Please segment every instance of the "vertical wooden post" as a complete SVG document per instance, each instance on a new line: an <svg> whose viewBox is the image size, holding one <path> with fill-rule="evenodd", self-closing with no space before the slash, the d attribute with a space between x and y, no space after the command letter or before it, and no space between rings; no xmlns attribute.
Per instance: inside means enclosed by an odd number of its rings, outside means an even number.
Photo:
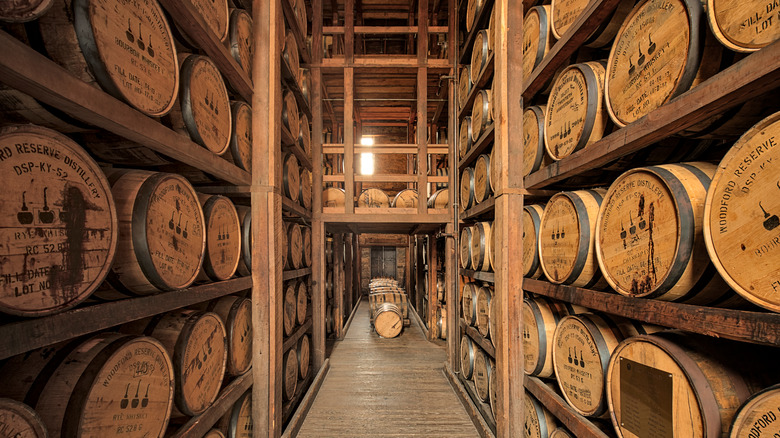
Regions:
<svg viewBox="0 0 780 438"><path fill-rule="evenodd" d="M404 274L405 280L405 289L408 295L411 291L412 279L411 281L412 273L412 268L413 256L410 241L412 237L410 236L406 246L405 257L405 270Z"/></svg>
<svg viewBox="0 0 780 438"><path fill-rule="evenodd" d="M334 269L334 313L335 335L337 339L343 339L343 324L345 283L344 280L344 241L342 233L335 234L333 243L334 247L333 251Z"/></svg>
<svg viewBox="0 0 780 438"><path fill-rule="evenodd" d="M352 66L354 59L354 0L346 0L345 5L345 18L344 27L345 32L344 36L345 40L345 65L347 66L344 70L344 166L345 188L345 213L349 214L354 213L355 187L354 182L354 160L355 156L354 151L354 70Z"/></svg>
<svg viewBox="0 0 780 438"><path fill-rule="evenodd" d="M494 299L498 301L500 307L496 353L498 376L498 394L497 437L502 438L516 437L523 434L524 414L522 404L517 402L524 397L523 353L522 332L523 273L522 258L517 255L522 253L522 231L523 181L521 172L513 171L522 168L522 102L517 102L522 93L522 52L516 49L522 45L523 4L521 0L496 0L496 12L495 71L494 76L495 92L494 97L498 111L498 119L495 123L495 134L496 160L500 170L495 207L496 240L498 247L496 251L497 267Z"/></svg>
<svg viewBox="0 0 780 438"><path fill-rule="evenodd" d="M281 106L282 98L280 60L284 29L281 3L254 1L253 8L255 29L253 44L257 51L268 55L254 57L253 74L254 93L252 99L253 114L252 131L266 133L253 138L252 205L252 236L255 243L252 249L252 301L253 305L252 322L254 328L252 406L255 423L254 436L274 438L281 435L282 424L282 401L281 384L283 376L282 369L282 272L283 268L280 242L277 231L281 229L281 193L278 185L281 180L281 121L277 111Z"/></svg>
<svg viewBox="0 0 780 438"><path fill-rule="evenodd" d="M360 253L358 234L353 234L353 239L352 243L354 258L354 282L355 286L354 289L354 293L355 297L354 302L357 306L361 298L362 293L361 274L361 251Z"/></svg>
<svg viewBox="0 0 780 438"><path fill-rule="evenodd" d="M418 155L417 159L418 177L418 184L417 184L419 196L418 209L418 213L423 214L427 213L427 202L423 202L423 199L428 199L422 194L427 193L427 176L428 172L427 159L427 92L427 63L428 33L428 0L418 0L418 14L417 57L418 61L417 82L417 133ZM429 309L431 304L429 300Z"/></svg>
<svg viewBox="0 0 780 438"><path fill-rule="evenodd" d="M345 259L345 289L344 293L345 299L344 309L347 314L351 313L353 304L354 273L353 268L354 268L352 247L352 241L353 233L345 234L346 238L344 243Z"/></svg>
<svg viewBox="0 0 780 438"><path fill-rule="evenodd" d="M428 270L425 274L427 278L428 287L426 292L428 301L428 311L426 316L428 328L428 339L431 340L438 338L438 332L436 328L435 317L435 311L438 306L438 300L436 288L436 279L438 260L438 253L436 249L436 240L435 235L429 235L427 248L428 260Z"/></svg>
<svg viewBox="0 0 780 438"><path fill-rule="evenodd" d="M448 347L448 357L450 368L454 370L458 369L460 338L460 302L458 298L460 293L459 282L460 277L457 253L459 233L459 227L458 210L455 206L458 198L457 193L458 183L458 153L455 144L458 127L455 86L458 75L458 48L457 41L458 5L457 0L448 0L448 55L451 67L450 74L451 78L448 88L448 107L449 119L447 140L449 152L448 156L449 180L448 187L451 201L448 207L449 214L454 218L453 223L447 225L446 232L454 236L447 239L446 258L447 279L448 329L447 339Z"/></svg>
<svg viewBox="0 0 780 438"><path fill-rule="evenodd" d="M424 289L424 277L425 264L423 261L423 251L424 239L422 235L419 235L416 242L416 251L418 263L418 268L416 274L416 280L417 286L415 294L415 308L419 316L423 318L424 316L422 312L422 298L425 292Z"/></svg>
<svg viewBox="0 0 780 438"><path fill-rule="evenodd" d="M311 93L312 121L312 161L313 165L312 204L312 309L313 318L312 351L314 369L319 370L325 359L325 315L326 301L325 290L326 266L324 250L325 240L324 224L321 217L323 184L322 177L322 164L323 160L322 147L323 118L322 93L322 75L320 65L322 58L322 28L323 24L322 9L322 0L312 0L312 65L311 69L312 87Z"/></svg>

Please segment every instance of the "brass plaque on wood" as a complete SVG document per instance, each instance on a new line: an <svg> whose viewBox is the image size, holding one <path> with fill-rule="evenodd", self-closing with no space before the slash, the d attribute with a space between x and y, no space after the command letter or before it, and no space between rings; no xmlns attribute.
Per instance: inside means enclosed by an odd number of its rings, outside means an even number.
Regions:
<svg viewBox="0 0 780 438"><path fill-rule="evenodd" d="M649 438L673 438L672 402L673 378L670 373L624 358L620 358L621 427L639 436Z"/></svg>

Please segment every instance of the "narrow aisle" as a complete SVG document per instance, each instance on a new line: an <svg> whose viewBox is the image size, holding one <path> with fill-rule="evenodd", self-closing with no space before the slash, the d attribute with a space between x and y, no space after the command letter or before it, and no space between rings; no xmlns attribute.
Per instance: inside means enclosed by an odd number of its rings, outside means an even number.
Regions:
<svg viewBox="0 0 780 438"><path fill-rule="evenodd" d="M330 369L298 436L302 438L357 437L478 437L478 433L442 371L446 356L446 349L427 341L419 327L413 322L399 337L392 339L380 339L371 328L368 312L368 303L364 298L344 340L337 344L330 358Z"/></svg>

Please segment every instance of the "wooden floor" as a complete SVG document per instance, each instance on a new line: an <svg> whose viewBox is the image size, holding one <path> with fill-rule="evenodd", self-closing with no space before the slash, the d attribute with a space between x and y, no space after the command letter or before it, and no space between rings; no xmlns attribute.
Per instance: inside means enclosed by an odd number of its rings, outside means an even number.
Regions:
<svg viewBox="0 0 780 438"><path fill-rule="evenodd" d="M444 347L428 342L415 322L405 329L399 337L392 339L381 339L370 328L368 304L364 299L343 341L337 343L330 358L330 370L306 418L298 436L302 438L347 437L479 437L470 419L443 373L446 352Z"/></svg>

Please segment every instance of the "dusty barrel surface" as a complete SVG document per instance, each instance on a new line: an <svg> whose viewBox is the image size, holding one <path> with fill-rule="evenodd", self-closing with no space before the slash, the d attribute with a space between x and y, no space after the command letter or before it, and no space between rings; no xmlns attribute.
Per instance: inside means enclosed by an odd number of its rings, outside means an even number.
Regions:
<svg viewBox="0 0 780 438"><path fill-rule="evenodd" d="M469 335L463 334L460 345L460 371L466 379L471 379L473 374L475 355L475 350L480 347L475 346Z"/></svg>
<svg viewBox="0 0 780 438"><path fill-rule="evenodd" d="M771 382L776 382L776 352L760 356L744 346L674 331L627 338L615 350L609 364L607 379L607 391L611 418L619 437L633 437L652 427L672 436L701 437L726 437L737 410L750 396ZM739 437L772 436L762 429L757 436L747 431ZM651 404L653 420L648 419Z"/></svg>
<svg viewBox="0 0 780 438"><path fill-rule="evenodd" d="M535 67L539 65L552 47L554 43L554 38L551 31L551 5L541 5L530 8L526 14L524 19L523 30L523 81L528 80Z"/></svg>
<svg viewBox="0 0 780 438"><path fill-rule="evenodd" d="M225 373L228 350L225 325L219 315L213 312L190 310L179 310L155 317L126 324L121 330L128 333L142 333L158 339L172 359L175 378L174 416L193 416L204 412L217 399Z"/></svg>
<svg viewBox="0 0 780 438"><path fill-rule="evenodd" d="M465 269L470 269L472 265L471 247L471 243L473 231L473 227L468 226L464 226L461 232L459 244L459 255L461 267Z"/></svg>
<svg viewBox="0 0 780 438"><path fill-rule="evenodd" d="M169 355L161 343L150 337L127 336L116 333L102 333L81 343L40 375L27 398L42 418L50 436L108 436L121 429L124 435L140 438L146 434L162 435L166 428L173 404L174 390L174 368Z"/></svg>
<svg viewBox="0 0 780 438"><path fill-rule="evenodd" d="M466 31L470 32L475 25L475 21L479 15L484 0L467 0L466 19Z"/></svg>
<svg viewBox="0 0 780 438"><path fill-rule="evenodd" d="M0 129L0 168L6 189L0 203L0 242L0 311L21 316L39 316L58 312L74 306L88 297L101 283L108 273L118 245L118 233L116 205L107 180L97 163L80 147L67 137L48 129L30 125L14 125Z"/></svg>
<svg viewBox="0 0 780 438"><path fill-rule="evenodd" d="M48 433L42 419L33 409L23 403L10 399L4 398L0 398L0 430L7 438L48 438Z"/></svg>
<svg viewBox="0 0 780 438"><path fill-rule="evenodd" d="M250 14L242 9L232 9L230 13L229 24L229 39L230 53L242 69L251 77L252 70L253 48L253 22Z"/></svg>
<svg viewBox="0 0 780 438"><path fill-rule="evenodd" d="M203 212L195 191L187 180L175 174L149 172L134 170L116 171L109 176L119 218L120 238L109 281L118 290L126 294L147 295L160 290L174 290L187 287L194 281L199 271L205 253L206 235Z"/></svg>
<svg viewBox="0 0 780 438"><path fill-rule="evenodd" d="M780 298L776 291L779 268L778 243L780 204L778 178L778 151L775 138L780 132L780 113L776 113L757 124L743 135L732 147L717 167L708 191L704 209L703 231L708 253L718 271L733 289L743 297L753 303L776 312L780 311Z"/></svg>
<svg viewBox="0 0 780 438"><path fill-rule="evenodd" d="M605 196L597 221L596 234L596 254L603 273L610 286L623 295L699 304L724 304L735 303L734 296L717 273L708 257L702 232L705 196L716 167L710 163L696 162L637 168L625 173L614 182Z"/></svg>
<svg viewBox="0 0 780 438"><path fill-rule="evenodd" d="M372 208L390 208L390 199L384 191L380 189L369 188L364 190L360 195L357 202L357 207Z"/></svg>
<svg viewBox="0 0 780 438"><path fill-rule="evenodd" d="M606 284L599 269L595 254L595 236L596 218L605 192L603 188L559 193L553 196L546 205L542 216L539 241L540 264L545 275L553 284L565 284L588 288L601 288Z"/></svg>
<svg viewBox="0 0 780 438"><path fill-rule="evenodd" d="M345 203L345 193L344 189L332 187L330 187L323 190L322 201L323 207L344 207Z"/></svg>
<svg viewBox="0 0 780 438"><path fill-rule="evenodd" d="M527 176L532 173L540 169L545 163L550 161L545 148L544 136L546 105L540 105L538 106L531 106L525 109L523 115L523 176Z"/></svg>
<svg viewBox="0 0 780 438"><path fill-rule="evenodd" d="M489 403L491 411L495 419L497 412L497 373L493 372L490 376L489 381ZM494 370L495 372L495 365Z"/></svg>
<svg viewBox="0 0 780 438"><path fill-rule="evenodd" d="M553 84L547 104L544 122L544 141L547 152L552 159L559 160L601 139L609 119L604 109L603 98L605 68L604 63L595 61L571 65L563 70Z"/></svg>
<svg viewBox="0 0 780 438"><path fill-rule="evenodd" d="M657 327L644 325L624 318L605 314L581 313L563 317L559 322L554 333L552 360L559 387L565 399L579 414L590 417L605 417L607 413L607 401L605 390L606 374L611 354L622 340L628 337L658 331Z"/></svg>
<svg viewBox="0 0 780 438"><path fill-rule="evenodd" d="M482 402L489 402L489 384L491 375L494 371L492 361L485 352L481 350L477 350L474 361L474 368L472 378L474 382L477 396Z"/></svg>
<svg viewBox="0 0 780 438"><path fill-rule="evenodd" d="M559 39L567 32L588 6L589 2L586 0L553 0L551 4L551 30L555 38ZM632 3L628 2L620 2L617 7L588 38L583 45L596 48L606 46L612 41L621 25L631 10Z"/></svg>
<svg viewBox="0 0 780 438"><path fill-rule="evenodd" d="M497 270L496 245L496 236L497 232L496 229L500 223L498 219L491 224L488 234L488 246L487 253L490 270L495 271Z"/></svg>
<svg viewBox="0 0 780 438"><path fill-rule="evenodd" d="M300 194L300 169L298 161L294 154L288 153L283 157L282 176L284 195L294 202L298 201Z"/></svg>
<svg viewBox="0 0 780 438"><path fill-rule="evenodd" d="M379 305L374 312L373 318L374 322L374 327L378 335L384 338L393 338L399 335L403 327L403 315L399 307L392 303L386 302Z"/></svg>
<svg viewBox="0 0 780 438"><path fill-rule="evenodd" d="M205 274L210 280L221 281L231 278L236 271L241 255L241 224L235 207L228 197L216 195L212 196L199 194L204 216L206 229L206 247L201 276Z"/></svg>
<svg viewBox="0 0 780 438"><path fill-rule="evenodd" d="M417 208L418 198L418 194L416 190L412 189L405 189L398 192L391 202L391 206L394 208Z"/></svg>
<svg viewBox="0 0 780 438"><path fill-rule="evenodd" d="M523 256L524 276L531 278L539 278L543 273L541 267L539 251L539 244L541 225L541 218L543 214L545 206L538 204L533 204L524 207L523 218Z"/></svg>
<svg viewBox="0 0 780 438"><path fill-rule="evenodd" d="M475 200L477 204L489 198L492 193L491 184L491 165L490 156L486 154L481 154L477 159L474 169L474 180Z"/></svg>
<svg viewBox="0 0 780 438"><path fill-rule="evenodd" d="M611 49L607 65L605 88L606 105L610 116L617 126L622 127L637 120L717 72L720 67L720 53L722 48L705 46L706 24L701 2L697 0L644 0L634 7L619 30Z"/></svg>
<svg viewBox="0 0 780 438"><path fill-rule="evenodd" d="M302 267L308 267L312 266L312 232L310 227L306 226L301 226L302 238Z"/></svg>
<svg viewBox="0 0 780 438"><path fill-rule="evenodd" d="M229 30L229 6L227 0L186 0L186 2L192 5L206 24L209 31L220 41L225 41L228 36Z"/></svg>
<svg viewBox="0 0 780 438"><path fill-rule="evenodd" d="M525 410L524 423L525 437L530 438L546 438L550 437L552 432L556 429L557 423L555 417L540 403L530 394L526 392L524 398L524 406Z"/></svg>
<svg viewBox="0 0 780 438"><path fill-rule="evenodd" d="M568 303L549 299L545 297L536 296L525 298L523 304L523 327L522 334L524 350L524 370L526 374L546 378L553 376L553 362L552 358L554 335L558 322L564 317L571 314L584 313L587 309Z"/></svg>
<svg viewBox="0 0 780 438"><path fill-rule="evenodd" d="M37 22L44 47L51 58L87 83L97 83L111 95L126 102L145 114L156 117L167 114L173 107L179 90L179 66L171 32L163 11L155 0L143 0L118 4L109 0L69 0L55 2L52 8Z"/></svg>
<svg viewBox="0 0 780 438"><path fill-rule="evenodd" d="M252 310L252 304L250 299L233 296L227 296L211 303L209 309L220 317L226 329L227 351L227 360L226 373L231 376L241 375L251 368L252 342L253 335L251 314Z"/></svg>
<svg viewBox="0 0 780 438"><path fill-rule="evenodd" d="M224 154L229 148L232 128L232 118L229 95L220 71L211 59L205 56L197 55L187 55L180 60L181 68L181 82L180 109L184 127L192 140L218 155ZM176 114L171 113L172 120L176 118ZM172 124L177 125L175 119Z"/></svg>
<svg viewBox="0 0 780 438"><path fill-rule="evenodd" d="M311 71L308 69L301 68L299 74L300 72L301 82L300 86L301 88L301 92L304 98L309 105L311 105L312 82L311 75Z"/></svg>
<svg viewBox="0 0 780 438"><path fill-rule="evenodd" d="M248 172L252 172L252 111L250 106L243 102L237 101L231 102L232 123L232 127L229 146L230 153L229 158L239 167Z"/></svg>

